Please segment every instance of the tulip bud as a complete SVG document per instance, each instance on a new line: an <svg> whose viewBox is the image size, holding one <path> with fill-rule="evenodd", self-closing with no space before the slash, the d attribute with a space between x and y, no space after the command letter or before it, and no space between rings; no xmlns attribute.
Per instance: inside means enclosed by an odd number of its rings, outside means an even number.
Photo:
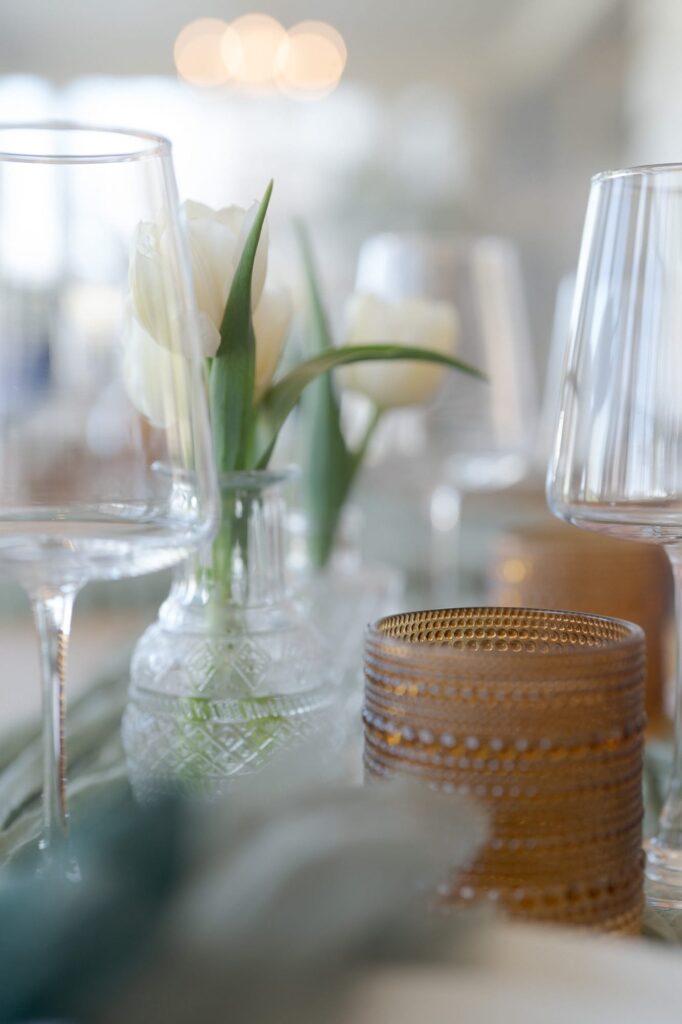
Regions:
<svg viewBox="0 0 682 1024"><path fill-rule="evenodd" d="M161 383L169 380L167 366L161 366L178 347L177 311L173 307L173 292L165 286L169 278L167 225L143 223L138 226L131 257L129 276L132 314L125 352L125 379L132 402L153 422L163 423ZM215 210L201 203L187 201L183 208L198 317L202 354L207 357L215 357L221 342L220 330L227 301L242 251L258 209L258 203L246 210L236 206ZM292 313L291 299L284 288L266 288L268 246L267 227L263 228L257 251L252 278L251 296L256 344L256 375L254 400L258 401L268 388L278 364Z"/></svg>

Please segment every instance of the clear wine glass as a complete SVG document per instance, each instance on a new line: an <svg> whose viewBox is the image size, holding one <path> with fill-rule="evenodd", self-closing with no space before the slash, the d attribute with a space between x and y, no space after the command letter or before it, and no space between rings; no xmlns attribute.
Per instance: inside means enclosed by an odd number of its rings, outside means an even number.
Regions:
<svg viewBox="0 0 682 1024"><path fill-rule="evenodd" d="M578 526L626 538L664 544L675 577L678 654L674 757L671 782L656 835L647 845L647 894L652 905L682 909L682 298L682 165L654 165L598 174L592 180L579 263L554 450L548 473L548 502L557 515Z"/></svg>
<svg viewBox="0 0 682 1024"><path fill-rule="evenodd" d="M433 605L453 602L457 595L459 516L462 493L499 489L512 485L524 477L532 453L536 412L536 381L520 265L515 247L508 240L490 236L470 236L447 233L408 232L379 234L368 239L360 249L355 288L391 301L420 297L454 304L460 324L457 355L486 374L483 382L458 373L448 374L433 404L427 409L401 410L386 418L377 440L380 459L372 474L380 499L393 487L401 487L408 502L416 493L426 504L421 517L426 524L428 537L422 557L428 568L427 597ZM414 538L414 515L412 511L409 531Z"/></svg>
<svg viewBox="0 0 682 1024"><path fill-rule="evenodd" d="M217 520L218 503L193 296L181 226L169 142L152 134L63 124L0 125L0 571L17 579L28 593L39 633L43 676L44 816L41 844L47 862L62 860L67 832L64 725L64 672L73 603L78 590L91 579L115 579L159 570L174 563L211 537ZM166 327L161 361L143 358L156 343L146 334L142 347L132 345L129 269L131 247L141 238L139 224L155 225L163 234L164 257L153 298ZM143 416L128 396L155 372L155 415Z"/></svg>

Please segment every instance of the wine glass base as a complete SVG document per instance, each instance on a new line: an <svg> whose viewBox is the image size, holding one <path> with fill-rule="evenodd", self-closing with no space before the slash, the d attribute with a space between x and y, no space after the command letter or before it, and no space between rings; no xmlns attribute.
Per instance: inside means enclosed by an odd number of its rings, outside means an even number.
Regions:
<svg viewBox="0 0 682 1024"><path fill-rule="evenodd" d="M663 845L655 838L646 842L645 891L647 906L661 909L682 911L682 850Z"/></svg>

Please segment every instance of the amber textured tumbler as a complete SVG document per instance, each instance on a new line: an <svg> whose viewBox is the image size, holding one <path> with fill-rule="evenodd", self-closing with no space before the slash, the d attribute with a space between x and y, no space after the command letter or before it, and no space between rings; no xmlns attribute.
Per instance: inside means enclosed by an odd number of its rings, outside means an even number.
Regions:
<svg viewBox="0 0 682 1024"><path fill-rule="evenodd" d="M492 826L489 844L441 895L445 905L493 900L513 916L531 920L571 923L614 932L637 932L642 906L642 758L644 726L644 638L641 628L627 622L585 614L512 608L463 608L396 615L381 620L367 631L365 646L365 768L368 779L411 776L441 790L466 794L485 805Z"/></svg>

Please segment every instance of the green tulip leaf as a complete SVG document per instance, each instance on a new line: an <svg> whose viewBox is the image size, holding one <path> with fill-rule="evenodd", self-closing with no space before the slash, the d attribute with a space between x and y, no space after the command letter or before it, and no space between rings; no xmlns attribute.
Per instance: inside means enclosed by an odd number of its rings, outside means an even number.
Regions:
<svg viewBox="0 0 682 1024"><path fill-rule="evenodd" d="M220 474L245 468L254 426L255 342L251 307L252 279L256 254L273 187L272 180L266 190L247 238L232 283L220 329L221 341L210 371L210 400L216 462Z"/></svg>
<svg viewBox="0 0 682 1024"><path fill-rule="evenodd" d="M271 456L278 434L286 419L307 387L324 374L340 366L367 361L384 360L388 361L405 360L434 363L458 370L482 380L487 379L480 371L459 359L434 351L407 345L374 343L362 345L349 345L328 350L301 363L294 367L269 389L258 407L258 421L254 468L265 468Z"/></svg>
<svg viewBox="0 0 682 1024"><path fill-rule="evenodd" d="M308 388L303 397L304 447L304 471L302 479L302 498L308 521L308 551L313 564L320 567L326 563L332 549L340 512L347 498L354 475L354 458L347 445L341 427L340 403L330 374L325 374ZM307 335L312 356L334 349L333 341L319 282L310 238L303 224L299 221L296 226L308 295L310 330Z"/></svg>

